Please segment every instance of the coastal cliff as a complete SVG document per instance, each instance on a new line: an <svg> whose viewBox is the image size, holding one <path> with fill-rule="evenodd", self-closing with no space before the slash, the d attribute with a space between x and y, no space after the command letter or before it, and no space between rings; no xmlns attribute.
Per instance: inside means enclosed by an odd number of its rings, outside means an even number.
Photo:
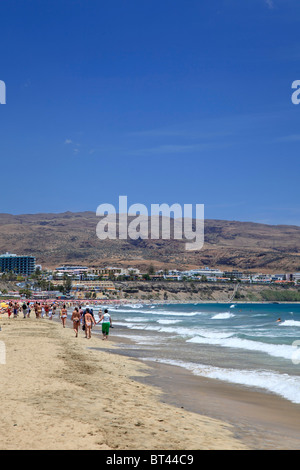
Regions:
<svg viewBox="0 0 300 470"><path fill-rule="evenodd" d="M256 302L275 301L295 302L300 301L300 287L274 285L270 286L249 284L245 285L237 283L229 283L223 284L219 283L191 282L186 282L136 281L134 282L116 282L114 283L118 293L116 297L124 299L137 299L149 301L180 301L184 302L188 301L195 302L207 301L214 302Z"/></svg>

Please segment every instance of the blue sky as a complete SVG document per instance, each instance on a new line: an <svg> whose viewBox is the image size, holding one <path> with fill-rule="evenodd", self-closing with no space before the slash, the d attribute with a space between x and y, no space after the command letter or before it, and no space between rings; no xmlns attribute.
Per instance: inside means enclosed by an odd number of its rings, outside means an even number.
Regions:
<svg viewBox="0 0 300 470"><path fill-rule="evenodd" d="M129 204L140 203L149 206L156 203L205 204L205 218L261 222L271 224L300 224L299 159L300 135L300 105L291 104L292 82L300 79L300 2L295 0L111 0L106 2L97 0L0 0L1 33L0 79L6 83L6 105L0 105L1 211L16 214L27 213L95 210L100 203L111 203L118 207L118 195L127 195Z"/></svg>

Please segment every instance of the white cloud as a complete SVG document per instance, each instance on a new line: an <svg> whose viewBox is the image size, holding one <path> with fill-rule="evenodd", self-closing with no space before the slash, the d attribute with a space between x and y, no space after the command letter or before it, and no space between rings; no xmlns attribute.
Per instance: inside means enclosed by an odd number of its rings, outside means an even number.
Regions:
<svg viewBox="0 0 300 470"><path fill-rule="evenodd" d="M70 139L66 139L65 142L65 144L71 144L72 142L72 140Z"/></svg>

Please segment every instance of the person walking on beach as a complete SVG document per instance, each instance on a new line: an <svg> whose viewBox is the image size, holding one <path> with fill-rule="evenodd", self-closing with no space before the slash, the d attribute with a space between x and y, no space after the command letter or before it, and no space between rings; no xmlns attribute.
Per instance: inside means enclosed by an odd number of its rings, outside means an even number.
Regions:
<svg viewBox="0 0 300 470"><path fill-rule="evenodd" d="M84 316L86 338L89 339L91 338L91 331L93 323L94 325L96 324L95 320L93 316L89 311L89 309L88 308Z"/></svg>
<svg viewBox="0 0 300 470"><path fill-rule="evenodd" d="M27 305L25 301L24 302L22 306L23 314L23 318L26 318L27 314Z"/></svg>
<svg viewBox="0 0 300 470"><path fill-rule="evenodd" d="M78 337L78 331L80 323L81 317L81 315L79 311L78 307L75 307L74 311L73 311L71 319L73 322L73 329L75 333L75 337Z"/></svg>
<svg viewBox="0 0 300 470"><path fill-rule="evenodd" d="M38 302L37 305L37 318L41 318L42 312L42 308L40 302Z"/></svg>
<svg viewBox="0 0 300 470"><path fill-rule="evenodd" d="M47 317L48 317L49 311L49 306L46 301L44 308L46 316Z"/></svg>
<svg viewBox="0 0 300 470"><path fill-rule="evenodd" d="M18 314L18 305L19 304L15 303L13 309L14 318L17 318Z"/></svg>
<svg viewBox="0 0 300 470"><path fill-rule="evenodd" d="M56 305L54 302L52 309L53 315L57 314L56 313Z"/></svg>
<svg viewBox="0 0 300 470"><path fill-rule="evenodd" d="M94 319L94 317L93 313L92 309L91 309L87 306L85 310L83 311L81 315L82 323L82 328L85 332L85 337L87 337L87 331L85 325L85 317L88 312Z"/></svg>
<svg viewBox="0 0 300 470"><path fill-rule="evenodd" d="M112 320L110 314L109 315L107 308L106 310L105 308L104 313L99 320L98 324L99 323L102 321L102 330L103 340L107 340L109 335L109 330L111 326L112 328Z"/></svg>
<svg viewBox="0 0 300 470"><path fill-rule="evenodd" d="M35 304L31 303L29 305L29 311L28 316L29 318L31 313L32 313L32 315L35 310L34 305Z"/></svg>
<svg viewBox="0 0 300 470"><path fill-rule="evenodd" d="M10 303L7 309L8 318L10 318L10 317L12 313L12 307Z"/></svg>
<svg viewBox="0 0 300 470"><path fill-rule="evenodd" d="M60 314L63 327L64 329L65 327L67 315L67 310L65 305L63 305L63 309L62 307Z"/></svg>
<svg viewBox="0 0 300 470"><path fill-rule="evenodd" d="M49 320L52 320L53 313L52 308L52 306L50 306L48 312L48 316Z"/></svg>

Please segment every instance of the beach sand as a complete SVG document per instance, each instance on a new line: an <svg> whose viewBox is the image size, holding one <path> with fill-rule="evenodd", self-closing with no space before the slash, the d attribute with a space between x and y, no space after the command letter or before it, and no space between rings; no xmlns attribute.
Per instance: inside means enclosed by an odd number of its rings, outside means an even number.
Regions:
<svg viewBox="0 0 300 470"><path fill-rule="evenodd" d="M96 450L148 450L245 449L244 444L234 436L232 428L226 423L160 401L160 390L132 378L145 376L145 365L131 358L105 351L108 344L111 350L115 347L112 342L102 341L100 336L94 334L90 340L85 339L83 332L76 339L72 328L63 328L60 323L46 319L9 318L1 314L0 321L0 341L5 345L6 357L0 365L1 418L0 423L0 450Z"/></svg>
<svg viewBox="0 0 300 470"><path fill-rule="evenodd" d="M154 364L145 364L120 352L117 340L102 341L100 335L93 334L90 340L85 339L82 330L76 339L72 328L63 328L59 322L42 319L8 319L6 315L0 315L0 339L5 345L6 363L0 365L0 391L1 395L0 450L53 450L57 449L94 450L227 450L297 448L299 442L299 407L277 397L245 390L212 380L201 379L180 368ZM98 325L95 330L101 331Z"/></svg>

